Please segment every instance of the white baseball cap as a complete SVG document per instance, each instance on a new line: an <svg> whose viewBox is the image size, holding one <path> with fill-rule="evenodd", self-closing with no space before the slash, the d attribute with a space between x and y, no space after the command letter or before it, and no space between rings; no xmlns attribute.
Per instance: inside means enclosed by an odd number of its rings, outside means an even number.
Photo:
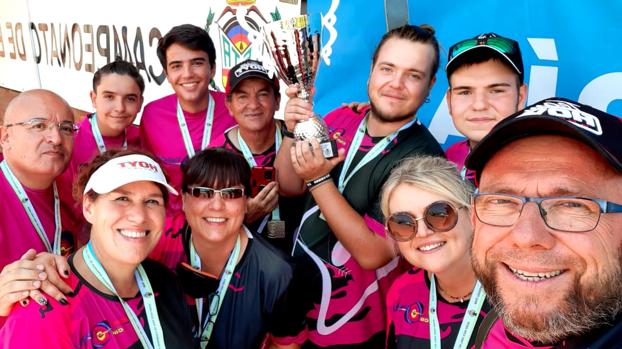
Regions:
<svg viewBox="0 0 622 349"><path fill-rule="evenodd" d="M95 171L91 176L84 189L84 194L91 190L99 194L103 194L108 193L126 184L141 181L150 181L158 183L166 187L171 194L178 195L177 191L167 183L164 173L158 163L149 157L141 154L132 154L112 159L107 162Z"/></svg>

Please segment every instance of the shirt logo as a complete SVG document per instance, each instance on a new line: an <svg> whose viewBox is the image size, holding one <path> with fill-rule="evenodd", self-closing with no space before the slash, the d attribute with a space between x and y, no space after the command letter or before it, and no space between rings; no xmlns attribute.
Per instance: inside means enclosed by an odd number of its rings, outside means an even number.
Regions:
<svg viewBox="0 0 622 349"><path fill-rule="evenodd" d="M539 104L533 106L524 110L518 117L529 116L538 116L545 115L559 118L598 136L602 135L602 128L599 119L595 116L580 109L578 105L564 101L549 100L549 101Z"/></svg>

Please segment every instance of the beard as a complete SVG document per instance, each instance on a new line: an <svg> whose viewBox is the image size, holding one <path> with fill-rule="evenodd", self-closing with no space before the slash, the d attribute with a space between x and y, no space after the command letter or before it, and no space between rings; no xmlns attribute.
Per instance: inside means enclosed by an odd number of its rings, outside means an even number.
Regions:
<svg viewBox="0 0 622 349"><path fill-rule="evenodd" d="M379 120L383 122L398 122L407 120L411 118L417 113L418 107L417 108L402 115L393 115L385 113L379 109L375 102L370 100L371 113Z"/></svg>
<svg viewBox="0 0 622 349"><path fill-rule="evenodd" d="M583 334L591 330L610 323L622 309L622 245L618 249L618 263L614 265L614 269L592 281L582 285L580 281L580 276L576 276L569 291L554 310L544 313L537 305L547 303L547 295L526 297L513 304L505 303L499 287L497 285L497 276L494 263L487 260L483 266L472 256L472 260L475 273L485 289L490 302L509 331L530 341L545 344L552 344L557 343L566 338Z"/></svg>

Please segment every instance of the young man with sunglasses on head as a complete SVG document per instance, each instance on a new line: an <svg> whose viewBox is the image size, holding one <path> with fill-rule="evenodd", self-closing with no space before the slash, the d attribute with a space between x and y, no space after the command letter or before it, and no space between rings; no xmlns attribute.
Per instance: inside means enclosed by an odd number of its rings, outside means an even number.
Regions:
<svg viewBox="0 0 622 349"><path fill-rule="evenodd" d="M30 260L35 257L33 251L67 255L73 251L75 243L76 223L71 209L62 204L61 196L71 192L71 188L64 188L56 183L57 177L64 171L70 160L74 141L74 135L77 130L71 109L64 99L49 90L30 90L20 94L9 103L0 126L0 142L5 158L0 164L0 258L0 268L5 268L0 276L0 301L12 304L27 297L22 292L12 293L10 289L2 286L13 280L31 279L40 281L28 284L28 289L38 289L44 281L40 278L42 274ZM41 305L47 305L45 298L36 298ZM0 309L0 324L5 313L6 309Z"/></svg>
<svg viewBox="0 0 622 349"><path fill-rule="evenodd" d="M473 173L464 167L465 158L483 137L501 120L524 107L527 96L527 86L524 82L524 68L520 48L517 42L494 33L487 33L455 43L449 50L446 70L449 87L446 93L447 104L454 124L457 130L463 134L467 139L451 146L446 152L447 158L456 164L464 179L473 180Z"/></svg>

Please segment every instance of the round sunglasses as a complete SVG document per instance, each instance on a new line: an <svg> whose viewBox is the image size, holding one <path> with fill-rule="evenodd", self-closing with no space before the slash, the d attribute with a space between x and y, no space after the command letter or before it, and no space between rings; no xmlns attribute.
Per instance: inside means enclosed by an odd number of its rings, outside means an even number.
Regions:
<svg viewBox="0 0 622 349"><path fill-rule="evenodd" d="M386 218L385 226L385 230L390 237L395 240L401 242L411 241L417 234L419 220L423 220L427 228L435 232L445 232L454 228L458 221L458 210L466 206L456 207L450 203L445 201L436 201L426 207L423 216L418 218L407 212L398 212L393 214Z"/></svg>

